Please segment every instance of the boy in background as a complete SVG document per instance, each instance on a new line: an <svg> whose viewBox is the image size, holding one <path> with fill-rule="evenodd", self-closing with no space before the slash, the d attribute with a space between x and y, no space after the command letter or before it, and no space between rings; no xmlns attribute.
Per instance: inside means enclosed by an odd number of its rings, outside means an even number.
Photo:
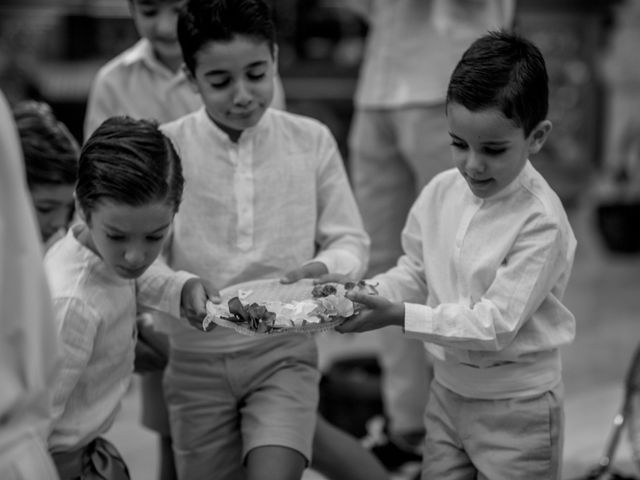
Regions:
<svg viewBox="0 0 640 480"><path fill-rule="evenodd" d="M176 31L177 15L185 0L128 0L131 15L140 38L137 43L111 60L98 71L92 85L87 104L87 111L84 124L84 137L87 138L104 119L116 115L127 115L137 118L153 118L161 123L170 121L192 112L203 104L199 96L190 86L181 68L182 57ZM284 108L284 94L281 83L277 81L273 107Z"/></svg>
<svg viewBox="0 0 640 480"><path fill-rule="evenodd" d="M36 213L38 224L46 250L51 245L64 236L74 213L74 199L73 194L77 177L78 160L80 147L65 125L57 119L49 105L43 102L23 101L13 107L13 115L19 135L23 153L28 187Z"/></svg>
<svg viewBox="0 0 640 480"><path fill-rule="evenodd" d="M381 296L347 295L368 308L336 329L342 332L367 331L393 325L402 327L405 335L424 341L435 369L425 416L426 440L423 452L422 478L466 479L471 478L560 480L564 426L560 347L574 340L576 319L562 302L573 264L576 241L560 199L528 160L544 145L552 126L548 118L548 78L543 55L529 40L502 32L492 32L476 40L465 52L451 75L447 93L446 114L455 169L444 171L427 184L412 207L401 237L404 253L395 267L372 278Z"/></svg>

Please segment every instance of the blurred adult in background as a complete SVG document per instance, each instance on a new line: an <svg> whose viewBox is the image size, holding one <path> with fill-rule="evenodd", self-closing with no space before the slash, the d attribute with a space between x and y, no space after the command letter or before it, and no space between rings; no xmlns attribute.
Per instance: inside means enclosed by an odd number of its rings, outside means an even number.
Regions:
<svg viewBox="0 0 640 480"><path fill-rule="evenodd" d="M57 480L58 476L45 444L51 412L51 382L58 367L59 346L53 320L51 300L42 264L42 249L35 216L26 185L22 155L14 122L4 94L0 91L0 477L4 480Z"/></svg>
<svg viewBox="0 0 640 480"><path fill-rule="evenodd" d="M423 186L438 173L452 166L444 107L446 90L450 75L465 49L478 37L488 30L511 26L514 18L515 0L350 0L348 5L368 19L369 29L355 97L355 109L349 137L349 164L356 197L372 242L371 258L368 278L393 266L402 252L400 238L409 208ZM387 441L372 449L389 468L394 469L406 461L419 460L420 445L424 436L422 417L428 394L430 375L425 375L427 358L422 342L404 337L399 329L383 329L381 335L380 361L382 370L382 393L387 420L386 431Z"/></svg>

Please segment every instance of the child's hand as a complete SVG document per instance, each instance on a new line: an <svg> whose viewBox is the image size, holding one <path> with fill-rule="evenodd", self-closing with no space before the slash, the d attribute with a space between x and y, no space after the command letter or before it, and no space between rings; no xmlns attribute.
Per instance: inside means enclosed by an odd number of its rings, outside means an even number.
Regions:
<svg viewBox="0 0 640 480"><path fill-rule="evenodd" d="M344 295L358 305L360 311L354 315L348 318L340 325L335 328L339 333L364 332L378 329L394 325L403 326L404 322L404 304L399 302L392 302L381 296L349 291Z"/></svg>
<svg viewBox="0 0 640 480"><path fill-rule="evenodd" d="M321 262L311 262L297 269L287 272L280 280L281 283L286 284L294 283L299 280L305 278L318 278L329 273L325 264Z"/></svg>
<svg viewBox="0 0 640 480"><path fill-rule="evenodd" d="M203 320L207 313L206 308L207 299L214 303L220 303L219 292L204 280L199 278L192 278L187 281L183 287L181 297L183 314L187 319L191 326L201 331L210 331L214 329L216 325L212 321L204 330L203 325Z"/></svg>

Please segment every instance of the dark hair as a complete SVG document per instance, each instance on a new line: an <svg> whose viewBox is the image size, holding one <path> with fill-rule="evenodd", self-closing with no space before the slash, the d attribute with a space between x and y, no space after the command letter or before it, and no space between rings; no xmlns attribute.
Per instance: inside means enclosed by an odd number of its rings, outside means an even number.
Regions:
<svg viewBox="0 0 640 480"><path fill-rule="evenodd" d="M76 183L78 159L80 148L76 140L64 124L56 118L49 104L29 100L16 104L13 109L13 115L21 142L28 186L32 188L37 185L67 185Z"/></svg>
<svg viewBox="0 0 640 480"><path fill-rule="evenodd" d="M98 127L85 143L80 154L78 177L75 192L77 201L88 222L97 203L106 198L116 202L134 206L140 206L157 201L164 201L177 211L181 200L184 182L180 159L171 141L159 130L157 122L143 119L138 120L125 116L115 116L107 119Z"/></svg>
<svg viewBox="0 0 640 480"><path fill-rule="evenodd" d="M251 37L259 41L266 41L273 56L276 42L276 29L270 6L263 0L188 0L179 13L177 27L177 33L182 52L184 63L191 72L195 74L196 64L196 54L202 47L210 42L229 42L239 35Z"/></svg>
<svg viewBox="0 0 640 480"><path fill-rule="evenodd" d="M522 128L526 137L530 134L533 128L547 117L548 109L548 76L543 55L532 42L518 35L501 30L490 32L474 41L465 52L452 73L447 92L446 103L458 103L471 111L476 111L496 107L518 127Z"/></svg>

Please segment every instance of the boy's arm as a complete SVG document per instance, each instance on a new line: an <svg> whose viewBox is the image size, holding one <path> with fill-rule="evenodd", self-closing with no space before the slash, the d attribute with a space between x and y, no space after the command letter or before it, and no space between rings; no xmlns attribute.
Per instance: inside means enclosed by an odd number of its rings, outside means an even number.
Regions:
<svg viewBox="0 0 640 480"><path fill-rule="evenodd" d="M510 344L523 325L546 299L550 302L548 306L553 309L553 325L562 325L565 319L572 319L573 315L560 303L563 293L557 285L564 284L558 280L569 273L573 256L568 253L567 240L560 227L547 219L541 217L527 224L499 268L491 285L481 297L467 302L443 303L433 308L411 303L405 303L405 332L410 336L449 347L483 351L498 351ZM556 331L558 338L549 338L549 349L567 340L560 336L571 335L569 323L560 327Z"/></svg>
<svg viewBox="0 0 640 480"><path fill-rule="evenodd" d="M380 295L393 301L401 301L425 304L428 293L428 287L425 274L423 241L420 220L423 216L423 195L414 204L408 213L407 220L403 229L401 238L403 253L395 266L369 280L371 284L375 285Z"/></svg>
<svg viewBox="0 0 640 480"><path fill-rule="evenodd" d="M366 232L354 197L348 179L342 158L333 137L326 128L320 143L318 153L320 157L317 173L318 215L316 234L316 242L319 246L318 253L312 261L319 261L325 264L330 274L341 274L356 279L362 278L368 266L370 240Z"/></svg>
<svg viewBox="0 0 640 480"><path fill-rule="evenodd" d="M159 257L140 278L136 279L136 292L138 313L153 310L160 312L161 314L153 316L162 319L168 316L176 318L186 318L189 324L194 328L202 330L203 326L202 321L206 314L206 303L209 299L215 303L220 301L217 290L207 282L195 275L184 271L173 271ZM215 326L211 323L207 331L212 330Z"/></svg>
<svg viewBox="0 0 640 480"><path fill-rule="evenodd" d="M136 281L136 289L137 295L138 311L155 310L172 316L176 318L180 318L180 311L183 288L189 279L198 279L196 275L183 271L174 271L165 264L161 259L157 259Z"/></svg>
<svg viewBox="0 0 640 480"><path fill-rule="evenodd" d="M53 423L62 416L71 393L85 370L92 356L99 320L93 311L77 298L56 298L53 303L56 322L59 326L59 338L62 345L62 351L60 368L57 372L57 379L52 383L53 387L52 419Z"/></svg>

